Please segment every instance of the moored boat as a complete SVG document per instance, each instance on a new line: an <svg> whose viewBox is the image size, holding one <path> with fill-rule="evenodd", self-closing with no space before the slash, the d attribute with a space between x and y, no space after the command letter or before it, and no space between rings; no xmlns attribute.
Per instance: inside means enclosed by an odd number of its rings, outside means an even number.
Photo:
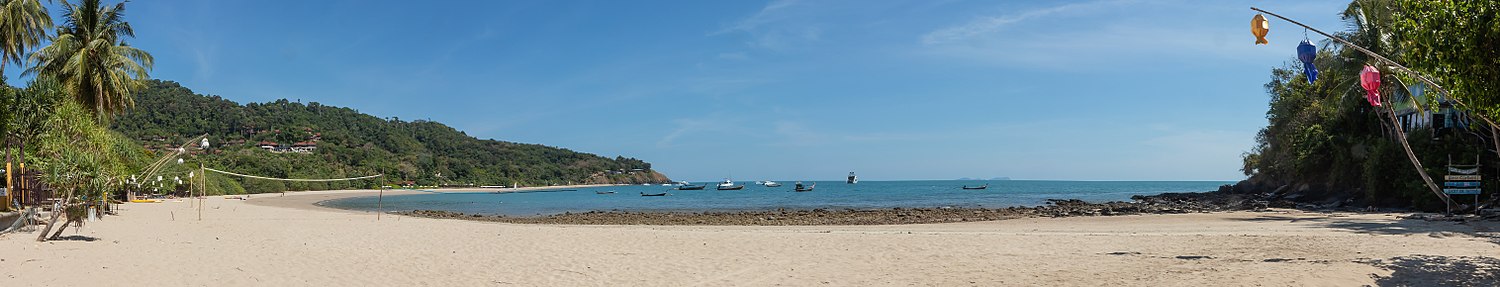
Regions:
<svg viewBox="0 0 1500 287"><path fill-rule="evenodd" d="M804 186L804 184L800 181L795 183L794 187L794 191L799 192L804 192L813 191L816 185L816 183L811 184L813 185L808 186Z"/></svg>
<svg viewBox="0 0 1500 287"><path fill-rule="evenodd" d="M782 186L781 184L773 181L765 181L760 183L763 184L761 185L768 187L778 187Z"/></svg>
<svg viewBox="0 0 1500 287"><path fill-rule="evenodd" d="M639 195L644 196L664 196L669 195L669 194L665 192L660 193L656 193L648 194L643 192Z"/></svg>
<svg viewBox="0 0 1500 287"><path fill-rule="evenodd" d="M745 187L742 185L737 185L732 181L730 179L726 178L723 182L719 183L716 188L718 190L739 190Z"/></svg>
<svg viewBox="0 0 1500 287"><path fill-rule="evenodd" d="M596 194L614 194L617 192L613 191L596 191Z"/></svg>
<svg viewBox="0 0 1500 287"><path fill-rule="evenodd" d="M698 185L686 184L688 185L682 185L675 188L678 190L701 190L705 189L706 185Z"/></svg>
<svg viewBox="0 0 1500 287"><path fill-rule="evenodd" d="M974 187L970 187L966 185L963 186L962 189L969 190L977 190L986 189L988 186L988 184L984 184L984 185Z"/></svg>

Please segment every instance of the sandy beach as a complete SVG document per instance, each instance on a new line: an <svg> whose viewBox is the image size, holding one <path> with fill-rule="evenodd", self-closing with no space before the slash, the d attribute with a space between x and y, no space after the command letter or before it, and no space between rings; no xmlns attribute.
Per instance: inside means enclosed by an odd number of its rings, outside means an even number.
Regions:
<svg viewBox="0 0 1500 287"><path fill-rule="evenodd" d="M331 209L313 205L319 200L371 194L375 191L326 191L254 195L251 200L206 199L201 221L191 201L123 204L119 215L88 224L68 240L38 243L33 232L0 237L0 286L75 286L90 285L151 286L550 286L889 285L967 285L1294 286L1431 285L1456 276L1461 280L1493 280L1500 272L1500 241L1495 222L1460 223L1402 219L1403 214L1314 213L1288 210L1199 214L1019 219L983 222L906 225L848 226L604 226L534 225L420 218Z"/></svg>

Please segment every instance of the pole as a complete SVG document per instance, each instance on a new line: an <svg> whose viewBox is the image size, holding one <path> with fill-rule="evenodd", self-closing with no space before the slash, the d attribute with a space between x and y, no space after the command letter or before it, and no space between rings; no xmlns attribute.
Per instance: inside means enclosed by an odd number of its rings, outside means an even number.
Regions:
<svg viewBox="0 0 1500 287"><path fill-rule="evenodd" d="M1463 103L1455 99L1444 89L1439 85L1424 76L1403 66L1396 62L1353 43L1326 33L1296 21L1252 6L1250 9L1270 15L1299 26L1355 49L1371 57L1375 58L1417 78L1430 86L1449 99L1466 107ZM1421 177L1432 192L1445 202L1445 204L1450 206L1454 203L1451 198L1445 194L1441 190L1432 180L1423 167L1406 141L1405 133L1401 129L1395 119L1393 108L1387 107L1397 131L1403 147L1409 158L1417 169ZM1494 128L1496 124L1481 114L1477 114Z"/></svg>
<svg viewBox="0 0 1500 287"><path fill-rule="evenodd" d="M202 220L203 202L205 196L206 198L206 191L205 186L199 186L198 209L198 220L200 221ZM200 174L204 167L200 161ZM191 194L191 188L190 191Z"/></svg>
<svg viewBox="0 0 1500 287"><path fill-rule="evenodd" d="M377 221L379 221L382 213L383 213L383 192L386 188L382 187L379 192L377 203Z"/></svg>
<svg viewBox="0 0 1500 287"><path fill-rule="evenodd" d="M5 180L6 200L4 204L7 210L12 204L14 202L12 198L16 190L12 188L12 181L11 183L12 175L11 164L7 161L4 166L5 168Z"/></svg>

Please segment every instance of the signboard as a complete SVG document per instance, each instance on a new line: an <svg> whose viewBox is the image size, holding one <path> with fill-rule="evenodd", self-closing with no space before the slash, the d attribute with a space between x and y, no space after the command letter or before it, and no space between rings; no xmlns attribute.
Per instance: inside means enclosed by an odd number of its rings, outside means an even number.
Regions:
<svg viewBox="0 0 1500 287"><path fill-rule="evenodd" d="M5 188L0 188L0 196L6 196L7 194L7 189Z"/></svg>
<svg viewBox="0 0 1500 287"><path fill-rule="evenodd" d="M1446 175L1444 180L1451 181L1477 181L1481 180L1481 175Z"/></svg>
<svg viewBox="0 0 1500 287"><path fill-rule="evenodd" d="M1444 188L1444 193L1451 195L1479 195L1481 192L1481 190L1477 188Z"/></svg>
<svg viewBox="0 0 1500 287"><path fill-rule="evenodd" d="M1443 184L1447 187L1472 188L1480 187L1480 182L1470 181L1450 181Z"/></svg>

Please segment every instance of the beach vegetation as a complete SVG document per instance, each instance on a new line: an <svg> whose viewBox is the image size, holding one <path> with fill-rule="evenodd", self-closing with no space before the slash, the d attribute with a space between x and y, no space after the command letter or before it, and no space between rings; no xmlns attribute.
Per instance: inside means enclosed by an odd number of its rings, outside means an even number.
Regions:
<svg viewBox="0 0 1500 287"><path fill-rule="evenodd" d="M1395 128L1404 128L1407 141L1426 170L1421 170L1441 181L1448 164L1482 164L1483 186L1496 187L1500 158L1495 151L1496 131L1477 118L1470 121L1454 121L1454 116L1462 117L1463 113L1450 113L1436 92L1428 91L1425 97L1411 97L1408 88L1417 82L1409 75L1389 74L1382 89L1391 104L1414 107L1395 124L1383 107L1371 107L1365 100L1357 77L1363 65L1380 65L1366 55L1332 41L1323 41L1316 62L1321 74L1316 82L1309 83L1301 72L1302 66L1294 58L1271 71L1271 80L1264 86L1270 99L1267 115L1268 125L1256 135L1257 146L1243 156L1243 170L1248 188L1312 201L1379 206L1403 206L1442 211L1444 203L1427 189L1405 154ZM1458 111L1494 116L1498 104L1494 83L1500 82L1500 10L1500 4L1485 2L1354 1L1341 14L1347 28L1335 35L1406 65L1448 87L1455 97L1471 106L1453 106ZM1431 117L1436 113L1450 118Z"/></svg>

